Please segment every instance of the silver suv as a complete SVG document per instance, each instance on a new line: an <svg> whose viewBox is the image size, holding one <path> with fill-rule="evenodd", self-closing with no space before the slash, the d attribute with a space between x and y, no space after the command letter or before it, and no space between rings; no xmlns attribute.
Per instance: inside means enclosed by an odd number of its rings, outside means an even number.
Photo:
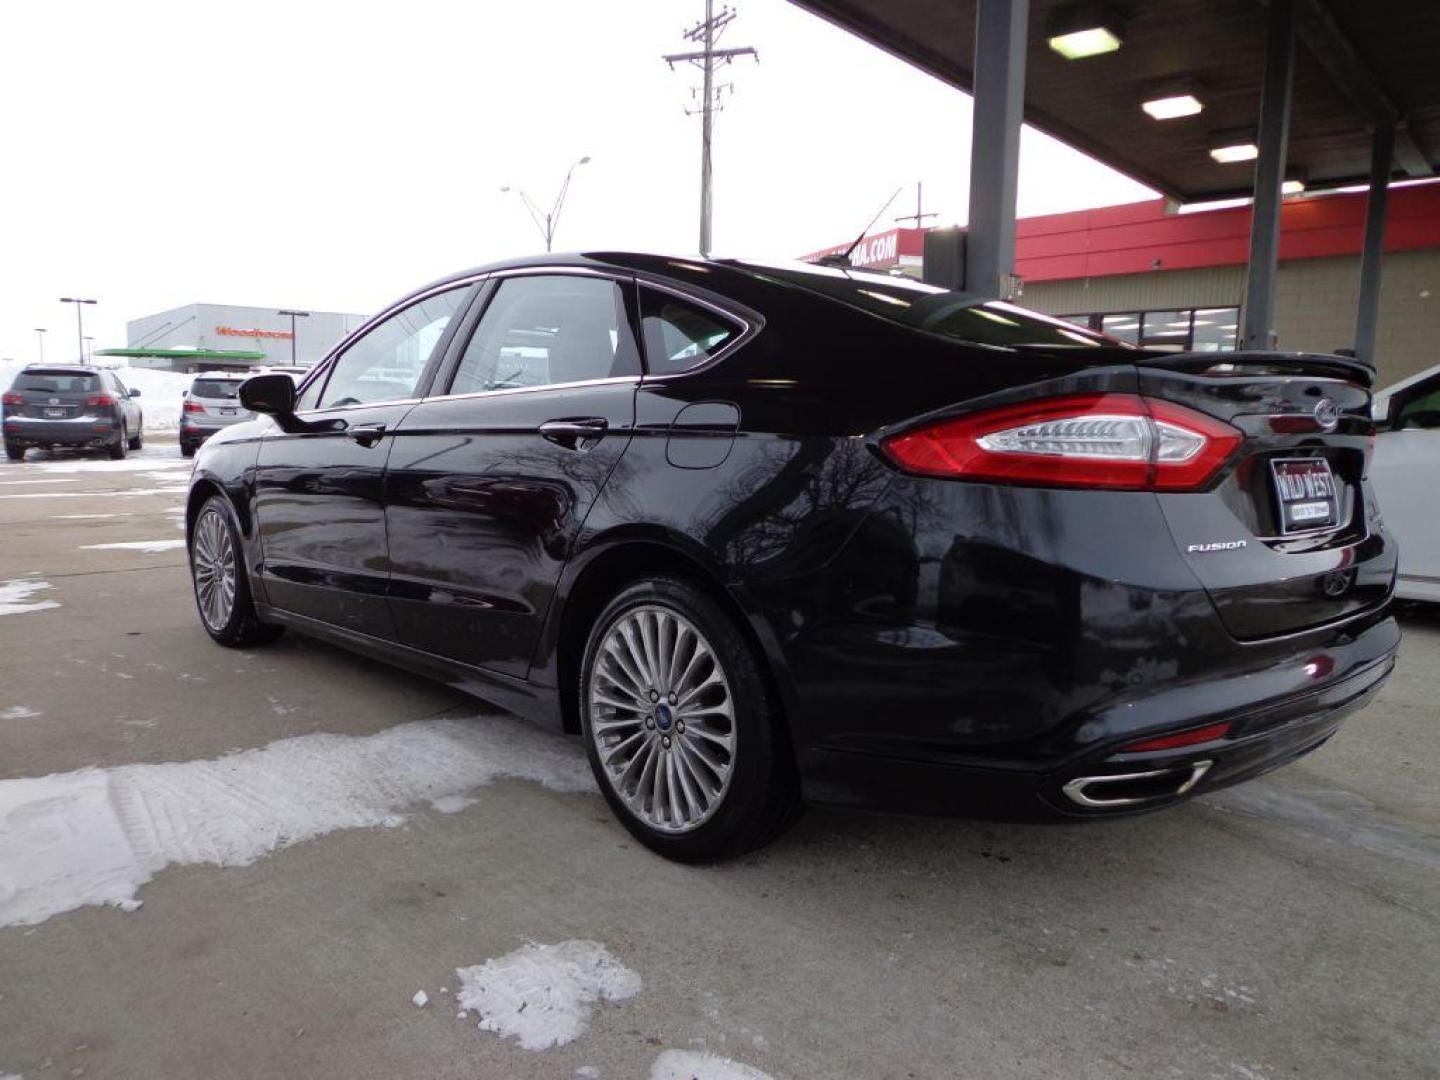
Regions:
<svg viewBox="0 0 1440 1080"><path fill-rule="evenodd" d="M180 419L179 442L181 453L186 457L191 457L206 439L222 428L254 418L254 414L239 405L239 389L246 376L223 373L209 373L196 376L188 390L183 393L184 402Z"/></svg>

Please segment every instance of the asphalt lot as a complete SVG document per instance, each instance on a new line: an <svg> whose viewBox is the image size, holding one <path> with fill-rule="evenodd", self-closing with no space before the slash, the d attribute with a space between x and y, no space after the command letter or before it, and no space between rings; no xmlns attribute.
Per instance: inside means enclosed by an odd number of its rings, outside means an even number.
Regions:
<svg viewBox="0 0 1440 1080"><path fill-rule="evenodd" d="M1402 663L1377 702L1318 753L1267 778L1160 815L1087 828L1001 826L813 811L777 845L742 861L707 869L668 865L631 842L596 794L502 776L442 810L420 800L380 827L336 827L288 846L282 836L246 865L166 864L138 889L139 909L89 905L0 930L0 1076L353 1078L646 1077L664 1050L703 1050L779 1078L1424 1078L1440 1073L1440 614L1407 612ZM124 470L66 469L66 460L0 466L0 582L31 582L14 606L59 605L0 614L0 789L15 779L160 762L200 762L308 734L375 737L413 722L450 718L485 738L513 723L450 690L290 634L264 650L226 652L205 638L191 603L178 522L185 474L174 445L154 442ZM456 1017L457 969L506 955L525 942L597 941L644 982L632 997L597 1003L578 1039L534 1051ZM556 774L580 767L579 744L538 734L506 745L549 755ZM0 863L0 905L31 868Z"/></svg>

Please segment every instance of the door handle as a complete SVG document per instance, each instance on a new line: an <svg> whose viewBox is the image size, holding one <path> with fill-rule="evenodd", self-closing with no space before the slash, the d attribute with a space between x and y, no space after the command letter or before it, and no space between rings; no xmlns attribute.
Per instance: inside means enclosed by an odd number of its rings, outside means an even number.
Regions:
<svg viewBox="0 0 1440 1080"><path fill-rule="evenodd" d="M608 422L603 418L595 417L553 420L540 424L539 433L548 440L567 448L582 451L591 449L608 431Z"/></svg>
<svg viewBox="0 0 1440 1080"><path fill-rule="evenodd" d="M346 432L347 436L359 444L366 447L373 447L386 433L386 425L381 423L349 427Z"/></svg>

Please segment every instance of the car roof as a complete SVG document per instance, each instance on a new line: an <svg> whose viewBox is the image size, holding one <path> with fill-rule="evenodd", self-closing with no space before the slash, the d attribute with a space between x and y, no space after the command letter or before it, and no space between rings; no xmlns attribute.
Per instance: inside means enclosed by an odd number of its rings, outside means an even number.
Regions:
<svg viewBox="0 0 1440 1080"><path fill-rule="evenodd" d="M57 373L74 374L98 374L101 369L87 365L75 365L35 362L25 366L21 371L32 374L41 374L52 371Z"/></svg>

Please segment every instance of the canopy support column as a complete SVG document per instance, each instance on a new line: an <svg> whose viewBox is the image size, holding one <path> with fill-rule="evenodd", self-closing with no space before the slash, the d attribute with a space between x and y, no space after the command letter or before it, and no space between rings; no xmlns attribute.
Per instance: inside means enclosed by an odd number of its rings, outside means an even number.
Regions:
<svg viewBox="0 0 1440 1080"><path fill-rule="evenodd" d="M1369 363L1375 363L1375 349L1377 336L1383 243L1388 207L1388 188L1393 166L1395 135L1394 128L1380 127L1373 132L1372 157L1361 263L1359 295L1356 323L1355 352L1357 357Z"/></svg>
<svg viewBox="0 0 1440 1080"><path fill-rule="evenodd" d="M1245 304L1242 348L1275 349L1275 281L1277 273L1281 207L1291 106L1296 29L1295 0L1270 0L1266 63L1262 95L1252 225Z"/></svg>
<svg viewBox="0 0 1440 1080"><path fill-rule="evenodd" d="M978 0L976 17L971 164L969 186L969 212L965 250L964 290L982 297L1008 298L1014 293L1014 273L1019 142L1023 112L1029 0Z"/></svg>

